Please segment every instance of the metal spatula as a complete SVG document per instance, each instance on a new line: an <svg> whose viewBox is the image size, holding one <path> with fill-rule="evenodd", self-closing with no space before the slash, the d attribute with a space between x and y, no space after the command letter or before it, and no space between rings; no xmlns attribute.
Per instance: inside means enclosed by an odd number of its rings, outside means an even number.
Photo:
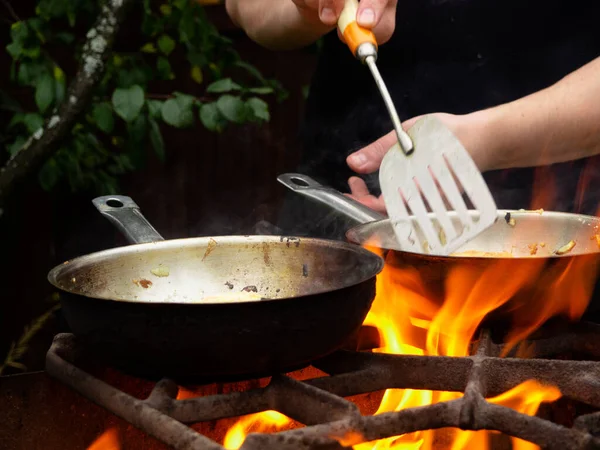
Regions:
<svg viewBox="0 0 600 450"><path fill-rule="evenodd" d="M433 116L427 116L417 121L407 134L403 129L390 95L376 66L377 44L372 32L360 27L356 21L359 0L346 0L344 9L338 21L338 28L355 57L368 66L380 91L391 118L399 141L387 152L380 167L379 180L387 211L401 250L442 255L448 255L492 225L498 217L495 202L481 174L465 148L449 129ZM480 215L469 214L468 207L461 193L462 189ZM458 220L452 220L448 209L454 210Z"/></svg>

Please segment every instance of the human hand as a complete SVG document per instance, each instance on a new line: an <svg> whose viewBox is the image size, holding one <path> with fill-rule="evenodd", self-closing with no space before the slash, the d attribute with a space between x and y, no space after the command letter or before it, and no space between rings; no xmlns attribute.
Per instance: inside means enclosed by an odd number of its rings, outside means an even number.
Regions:
<svg viewBox="0 0 600 450"><path fill-rule="evenodd" d="M464 115L456 115L444 113L432 114L451 130L465 147L480 170L484 171L489 168L490 152L494 148L489 141L488 135L485 131L485 114L476 113ZM348 156L347 161L348 166L355 172L361 174L369 174L377 171L387 151L393 146L397 139L395 131L391 131L376 141ZM357 177L351 177L348 181L351 193L351 197L369 207L378 211L385 211L385 205L382 197L376 197L370 194L366 185L363 180ZM423 116L418 116L403 122L403 128L408 131L415 122Z"/></svg>
<svg viewBox="0 0 600 450"><path fill-rule="evenodd" d="M395 26L396 8L398 0L360 0L357 15L357 23L362 27L373 30L379 45L388 41L394 32ZM344 7L345 0L290 0L295 4L303 18L309 22L320 26L324 25L332 28L336 26L339 17ZM338 31L339 38L343 41L343 38Z"/></svg>

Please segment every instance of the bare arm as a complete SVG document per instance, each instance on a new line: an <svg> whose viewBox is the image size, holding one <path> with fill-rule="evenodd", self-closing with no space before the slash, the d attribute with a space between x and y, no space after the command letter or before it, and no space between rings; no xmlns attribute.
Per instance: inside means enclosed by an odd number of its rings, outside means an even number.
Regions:
<svg viewBox="0 0 600 450"><path fill-rule="evenodd" d="M226 0L226 9L231 19L247 33L250 38L259 44L272 50L286 50L300 48L313 43L328 32L335 28L335 16L332 24L326 25L320 20L316 11L311 10L303 11L291 0Z"/></svg>
<svg viewBox="0 0 600 450"><path fill-rule="evenodd" d="M473 149L485 168L496 169L537 166L563 162L600 154L600 57L563 78L553 86L513 102L473 114L471 119L481 127L484 138L478 147Z"/></svg>
<svg viewBox="0 0 600 450"><path fill-rule="evenodd" d="M273 50L287 50L304 47L315 42L321 37L336 28L336 22L347 0L226 0L225 6L230 17L237 25L244 29L248 36L260 45ZM357 15L357 21L360 26L372 29L376 36L379 44L385 43L391 36L395 27L395 13L397 0L360 0Z"/></svg>
<svg viewBox="0 0 600 450"><path fill-rule="evenodd" d="M549 87L530 95L506 104L460 116L442 113L435 114L456 134L482 171L511 168L546 165L573 160L600 154L600 58L597 58ZM377 141L349 156L348 165L358 173L370 173L377 170L384 155L395 141L395 135L391 132ZM405 128L409 128L419 117L404 122Z"/></svg>
<svg viewBox="0 0 600 450"><path fill-rule="evenodd" d="M434 114L448 126L461 141L481 171L548 165L592 156L600 154L600 57L563 78L552 86L512 102L488 109L462 115L440 113ZM351 169L362 174L375 172L379 167L384 155L396 140L396 134L392 131L383 137L349 156L347 162ZM356 176L348 180L352 196L373 209L385 211L385 207L381 198L377 198L370 194L364 181ZM405 122L404 126L407 130L420 117L415 117Z"/></svg>

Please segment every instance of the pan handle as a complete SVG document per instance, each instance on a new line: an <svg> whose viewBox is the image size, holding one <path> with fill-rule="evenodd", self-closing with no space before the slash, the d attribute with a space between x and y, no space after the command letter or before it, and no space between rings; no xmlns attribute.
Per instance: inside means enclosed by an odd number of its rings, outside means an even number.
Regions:
<svg viewBox="0 0 600 450"><path fill-rule="evenodd" d="M131 244L137 244L161 241L165 240L146 219L137 205L132 198L125 196L116 195L112 196L102 196L94 199L93 203L100 213L116 226Z"/></svg>
<svg viewBox="0 0 600 450"><path fill-rule="evenodd" d="M318 201L332 208L346 216L362 224L385 219L386 217L332 188L323 186L311 178L305 175L294 173L287 173L278 176L278 181L285 186L295 192Z"/></svg>

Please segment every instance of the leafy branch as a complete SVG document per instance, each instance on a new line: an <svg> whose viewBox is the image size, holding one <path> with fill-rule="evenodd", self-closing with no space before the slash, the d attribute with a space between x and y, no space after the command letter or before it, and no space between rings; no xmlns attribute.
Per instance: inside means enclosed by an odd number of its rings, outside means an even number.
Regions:
<svg viewBox="0 0 600 450"><path fill-rule="evenodd" d="M26 141L21 140L5 166L0 169L0 205L16 183L42 164L50 156L55 152L61 141L73 127L80 114L88 105L93 89L103 73L106 60L120 25L124 19L126 9L134 0L112 0L103 6L97 21L87 34L87 39L84 45L79 69L69 88L67 101L64 101L64 85L62 71L56 66L54 80L46 73L36 78L39 83L36 87L35 99L41 113L47 112L55 98L61 103L57 111L45 120L43 125L36 129ZM41 52L29 53L24 45L30 31L27 23L17 22L11 27L13 42L6 48L16 60L22 55L31 57L36 56ZM42 38L40 29L36 30L33 22L29 24Z"/></svg>
<svg viewBox="0 0 600 450"><path fill-rule="evenodd" d="M26 366L20 362L20 361L27 352L29 348L29 344L33 338L44 326L56 311L60 308L60 304L54 304L48 311L36 318L29 324L25 327L23 332L17 341L12 343L10 348L4 361L0 366L0 375L2 375L9 367L20 370L25 371L27 370ZM58 301L56 294L53 298L54 301Z"/></svg>
<svg viewBox="0 0 600 450"><path fill-rule="evenodd" d="M14 23L11 30L12 42L6 47L13 59L10 78L16 85L30 89L31 102L19 102L0 92L0 109L12 112L12 118L0 133L0 141L5 141L10 159L0 171L0 205L18 182L37 169L41 187L49 191L66 180L72 190L93 190L97 193L108 194L118 191L118 177L144 164L148 146L161 161L167 157L161 129L165 126L184 128L200 125L214 132L221 132L229 126L247 123L260 124L270 120L269 104L264 99L270 96L276 101L284 101L288 94L277 81L267 79L253 66L242 60L232 46L232 42L220 34L209 20L203 7L187 0L166 0L135 2L131 0L109 0L100 7L95 0L40 0L34 17ZM54 47L66 45L81 48L73 54L79 68L65 93L68 76L52 55ZM117 29L123 25L128 4L133 8L127 19L142 24L137 49L132 51L129 35L126 42L115 41ZM188 93L177 90L182 75L199 87ZM75 24L95 23L84 38L75 35ZM183 59L188 66L187 74L175 74L172 68L174 62L181 69ZM37 109L25 108L21 103L34 103ZM101 30L102 23L111 25ZM128 32L139 27L127 27Z"/></svg>

